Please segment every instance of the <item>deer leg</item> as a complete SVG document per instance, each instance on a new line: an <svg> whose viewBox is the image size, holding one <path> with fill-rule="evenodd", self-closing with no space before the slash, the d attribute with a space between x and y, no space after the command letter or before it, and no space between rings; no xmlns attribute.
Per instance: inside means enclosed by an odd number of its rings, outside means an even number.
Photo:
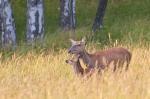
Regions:
<svg viewBox="0 0 150 99"><path fill-rule="evenodd" d="M113 64L114 66L113 72L115 72L117 67L116 64L115 60Z"/></svg>
<svg viewBox="0 0 150 99"><path fill-rule="evenodd" d="M114 72L116 71L116 65L114 65L113 73Z"/></svg>
<svg viewBox="0 0 150 99"><path fill-rule="evenodd" d="M118 63L118 67L120 71L121 73L123 68L124 62L124 61L120 60Z"/></svg>
<svg viewBox="0 0 150 99"><path fill-rule="evenodd" d="M128 62L125 69L126 72L128 70L129 64Z"/></svg>
<svg viewBox="0 0 150 99"><path fill-rule="evenodd" d="M129 66L130 62L131 59L127 59L127 63L126 66L125 71L127 71Z"/></svg>
<svg viewBox="0 0 150 99"><path fill-rule="evenodd" d="M90 77L94 72L94 68L89 68L85 69L84 73L85 73L87 77Z"/></svg>

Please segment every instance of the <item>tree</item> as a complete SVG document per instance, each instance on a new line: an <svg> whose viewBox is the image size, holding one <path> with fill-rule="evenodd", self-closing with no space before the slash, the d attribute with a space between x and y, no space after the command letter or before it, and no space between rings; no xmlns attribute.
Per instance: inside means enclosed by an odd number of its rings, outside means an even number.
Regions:
<svg viewBox="0 0 150 99"><path fill-rule="evenodd" d="M28 44L32 44L36 41L40 41L39 42L43 41L44 35L44 22L43 7L43 0L27 0L27 29L26 36L26 40Z"/></svg>
<svg viewBox="0 0 150 99"><path fill-rule="evenodd" d="M15 48L16 46L16 31L15 24L12 12L11 6L9 0L0 0L0 25L1 39L1 43L2 47L6 48L7 47L11 47Z"/></svg>
<svg viewBox="0 0 150 99"><path fill-rule="evenodd" d="M102 28L103 24L103 19L107 5L108 0L100 0L99 3L97 10L95 19L92 27L92 31L95 32L97 32L95 31L99 28Z"/></svg>
<svg viewBox="0 0 150 99"><path fill-rule="evenodd" d="M2 25L3 27L2 18L2 13L0 13L0 35L1 33L0 38L3 38L1 37L2 35ZM0 44L2 45L2 40L0 40ZM2 10L0 7L0 12L2 12ZM1 4L0 6L1 7Z"/></svg>
<svg viewBox="0 0 150 99"><path fill-rule="evenodd" d="M75 14L75 0L60 0L60 26L63 31L70 30L75 30L76 21Z"/></svg>

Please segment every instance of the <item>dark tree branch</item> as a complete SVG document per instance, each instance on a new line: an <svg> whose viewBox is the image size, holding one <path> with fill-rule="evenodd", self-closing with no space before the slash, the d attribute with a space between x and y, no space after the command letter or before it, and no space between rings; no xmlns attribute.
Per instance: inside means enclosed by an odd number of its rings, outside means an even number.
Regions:
<svg viewBox="0 0 150 99"><path fill-rule="evenodd" d="M103 24L103 19L107 5L108 0L100 0L99 3L97 10L95 19L92 27L92 31L95 32L97 31L95 30L102 28Z"/></svg>

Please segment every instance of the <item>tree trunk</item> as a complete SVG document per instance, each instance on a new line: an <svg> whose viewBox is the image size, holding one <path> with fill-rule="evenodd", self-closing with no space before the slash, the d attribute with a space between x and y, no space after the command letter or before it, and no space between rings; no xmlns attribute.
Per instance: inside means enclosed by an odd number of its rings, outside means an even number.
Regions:
<svg viewBox="0 0 150 99"><path fill-rule="evenodd" d="M60 13L60 24L61 28L63 31L70 30L75 30L76 21L75 14L75 0L60 0L60 10L61 8Z"/></svg>
<svg viewBox="0 0 150 99"><path fill-rule="evenodd" d="M10 4L9 0L0 0L0 24L1 40L1 44L3 48L8 48L12 47L15 48L16 46L16 31L14 19L12 13L11 5Z"/></svg>
<svg viewBox="0 0 150 99"><path fill-rule="evenodd" d="M44 22L43 7L43 0L27 0L27 27L26 40L28 44L32 44L36 42L34 41L42 42L44 37Z"/></svg>
<svg viewBox="0 0 150 99"><path fill-rule="evenodd" d="M107 5L108 0L100 0L99 3L96 14L95 20L92 27L93 32L96 32L96 30L102 28L103 23L103 19Z"/></svg>
<svg viewBox="0 0 150 99"><path fill-rule="evenodd" d="M2 19L2 15L1 11L2 13L1 4L0 7L0 35L1 33L0 38L2 38L2 31L3 33L2 28L2 24L3 24ZM2 40L0 40L0 49L2 46Z"/></svg>

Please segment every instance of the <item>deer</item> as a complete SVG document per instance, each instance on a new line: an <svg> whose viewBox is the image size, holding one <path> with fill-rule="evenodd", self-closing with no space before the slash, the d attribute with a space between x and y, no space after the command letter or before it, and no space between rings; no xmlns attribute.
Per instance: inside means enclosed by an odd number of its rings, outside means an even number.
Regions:
<svg viewBox="0 0 150 99"><path fill-rule="evenodd" d="M72 65L75 75L80 76L85 76L83 75L90 76L91 76L93 72L94 71L90 71L88 68L84 69L81 65L79 60L79 56L78 56L74 59L69 59L65 61L66 63Z"/></svg>
<svg viewBox="0 0 150 99"><path fill-rule="evenodd" d="M81 65L79 59L79 57L76 57L73 61L73 59L66 60L66 63L72 65L75 75L80 76L78 75L83 75L84 74L84 70Z"/></svg>
<svg viewBox="0 0 150 99"><path fill-rule="evenodd" d="M68 49L68 53L78 55L80 59L82 59L84 64L88 67L87 68L92 70L93 69L96 67L100 70L102 70L109 66L112 62L114 67L113 70L115 72L118 64L119 69L121 66L122 68L125 63L126 63L125 71L126 70L127 72L131 59L132 55L131 52L130 52L126 49L122 47L118 47L110 48L106 50L97 51L97 52L91 54L86 51L85 46L86 45L85 38L81 38L83 39L80 41L76 41L72 39L70 39L70 40L72 44L72 46Z"/></svg>

